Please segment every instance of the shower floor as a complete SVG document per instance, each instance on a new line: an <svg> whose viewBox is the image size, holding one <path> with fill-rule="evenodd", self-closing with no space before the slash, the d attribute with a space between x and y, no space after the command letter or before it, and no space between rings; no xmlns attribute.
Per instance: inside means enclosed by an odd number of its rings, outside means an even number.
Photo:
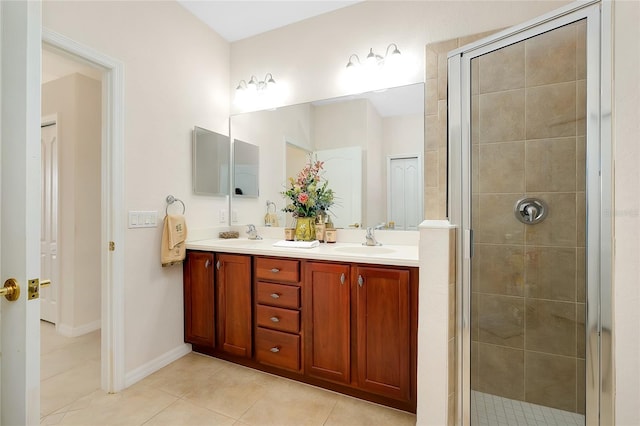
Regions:
<svg viewBox="0 0 640 426"><path fill-rule="evenodd" d="M556 409L479 392L471 391L471 413L470 418L472 426L585 426L585 416L578 414Z"/></svg>

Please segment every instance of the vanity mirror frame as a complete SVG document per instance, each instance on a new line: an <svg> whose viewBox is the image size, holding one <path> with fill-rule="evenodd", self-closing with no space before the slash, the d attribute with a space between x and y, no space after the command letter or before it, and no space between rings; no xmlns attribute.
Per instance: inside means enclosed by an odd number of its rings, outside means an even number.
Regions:
<svg viewBox="0 0 640 426"><path fill-rule="evenodd" d="M331 125L319 130L316 125L318 110L332 108L335 103L349 101L361 101L368 104L367 113L357 118L361 122L366 122L371 110L378 113L380 123L375 131L382 133L382 124L385 120L385 136L380 136L376 146L377 154L371 154L372 148L361 141L356 144L362 147L363 158L362 169L362 213L358 226L374 226L387 221L388 214L387 199L388 184L386 176L389 158L418 154L420 161L420 172L418 180L420 223L424 217L425 206L424 189L425 112L425 83L419 82L361 94L351 95L317 101L283 106L276 109L255 111L232 115L229 122L231 139L258 141L261 153L260 164L260 197L248 200L243 197L230 197L230 225L244 225L250 223L262 225L262 217L266 214L265 206L267 200L276 202L280 227L293 225L282 210L286 201L280 193L284 190L288 177L296 177L292 170L286 171L286 145L291 144L308 151L354 146L358 140L357 132L343 128L345 120L334 127L332 135ZM411 101L396 102L402 108L410 104L417 105L408 113L394 114L388 112L388 105L377 106L374 102L391 98L396 91L413 97ZM336 188L338 180L329 180L329 185L340 198L340 188ZM272 119L275 123L279 120L288 121L270 126ZM331 143L316 143L331 138ZM405 117L387 117L394 115L408 115ZM380 98L374 101L369 96ZM318 132L323 132L322 140ZM361 136L367 131L360 131Z"/></svg>

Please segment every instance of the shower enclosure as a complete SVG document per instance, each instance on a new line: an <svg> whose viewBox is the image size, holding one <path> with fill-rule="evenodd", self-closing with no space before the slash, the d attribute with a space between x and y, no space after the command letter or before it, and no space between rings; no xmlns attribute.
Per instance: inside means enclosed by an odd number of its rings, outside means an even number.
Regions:
<svg viewBox="0 0 640 426"><path fill-rule="evenodd" d="M452 221L461 225L460 308L462 313L460 351L461 395L463 424L562 424L571 425L598 424L601 389L600 349L602 274L603 223L600 213L603 196L601 175L600 96L599 4L562 11L512 30L507 30L449 54L450 153L452 158L450 201Z"/></svg>

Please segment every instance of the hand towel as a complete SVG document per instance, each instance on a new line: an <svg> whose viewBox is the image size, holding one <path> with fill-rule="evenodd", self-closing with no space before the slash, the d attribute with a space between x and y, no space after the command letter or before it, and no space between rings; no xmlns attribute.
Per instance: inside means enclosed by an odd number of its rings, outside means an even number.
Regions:
<svg viewBox="0 0 640 426"><path fill-rule="evenodd" d="M313 248L319 246L319 240L307 241L291 241L281 240L273 244L274 247L279 247L302 248Z"/></svg>
<svg viewBox="0 0 640 426"><path fill-rule="evenodd" d="M187 228L184 216L180 215L166 215L164 219L161 247L161 263L163 267L171 266L176 264L180 264L185 259L186 251L186 247L185 243L187 236Z"/></svg>

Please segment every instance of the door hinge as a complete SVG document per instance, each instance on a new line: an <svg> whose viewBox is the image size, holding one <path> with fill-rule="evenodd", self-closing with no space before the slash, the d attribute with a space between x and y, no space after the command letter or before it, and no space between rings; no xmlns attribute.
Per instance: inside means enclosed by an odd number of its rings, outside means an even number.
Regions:
<svg viewBox="0 0 640 426"><path fill-rule="evenodd" d="M115 251L115 242L113 241L109 241L109 243L108 247L109 251Z"/></svg>

